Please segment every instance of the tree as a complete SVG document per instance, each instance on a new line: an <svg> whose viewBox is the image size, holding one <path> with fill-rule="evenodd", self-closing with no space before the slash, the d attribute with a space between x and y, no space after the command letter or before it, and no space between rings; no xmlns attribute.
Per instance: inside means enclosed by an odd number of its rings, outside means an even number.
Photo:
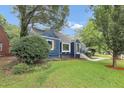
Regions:
<svg viewBox="0 0 124 93"><path fill-rule="evenodd" d="M19 37L19 31L20 29L15 25L9 24L5 18L4 16L0 15L0 25L2 25L2 26L5 30L5 31L7 34L10 41L16 37Z"/></svg>
<svg viewBox="0 0 124 93"><path fill-rule="evenodd" d="M4 26L5 24L6 26L7 22L3 15L0 14L0 25Z"/></svg>
<svg viewBox="0 0 124 93"><path fill-rule="evenodd" d="M5 28L5 30L7 33L10 41L15 38L18 38L19 36L20 31L19 27L15 26L17 25L7 24Z"/></svg>
<svg viewBox="0 0 124 93"><path fill-rule="evenodd" d="M116 61L119 54L123 51L124 51L124 26L123 28L124 24L124 6L118 6L114 5L116 6L95 6L93 7L95 19L98 29L102 32L103 32L104 37L107 45L109 49L111 49L113 52L113 67L116 67L117 63Z"/></svg>
<svg viewBox="0 0 124 93"><path fill-rule="evenodd" d="M79 36L81 41L86 44L87 47L94 48L100 53L101 53L101 50L105 50L106 44L105 44L102 32L98 31L98 28L97 30L96 25L93 19L91 19L91 21L90 19L88 23L84 28L83 26L83 30L82 28L80 32L79 30Z"/></svg>
<svg viewBox="0 0 124 93"><path fill-rule="evenodd" d="M53 6L40 6L39 10L40 8L40 13L39 13L35 16L34 17L31 22L33 25L39 23L46 26L52 28L50 27L54 27L57 31L60 31L63 27L64 26L66 25L67 17L69 14L69 7L68 6L64 6L60 5L62 6L58 5L59 6L55 5Z"/></svg>
<svg viewBox="0 0 124 93"><path fill-rule="evenodd" d="M68 6L50 6L34 5L28 5L30 6L22 5L18 5L14 7L15 13L16 11L19 15L21 31L20 34L21 37L28 35L28 28L30 24L32 27L36 24L40 24L48 26L52 26L55 27L55 28L60 30L62 28L66 21L66 17L68 16L69 11Z"/></svg>

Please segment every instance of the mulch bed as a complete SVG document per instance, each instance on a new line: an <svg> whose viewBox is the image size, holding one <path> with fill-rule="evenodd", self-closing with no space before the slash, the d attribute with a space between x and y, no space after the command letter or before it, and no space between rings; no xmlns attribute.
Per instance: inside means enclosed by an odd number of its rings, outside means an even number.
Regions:
<svg viewBox="0 0 124 93"><path fill-rule="evenodd" d="M9 75L13 73L12 72L11 69L3 69L3 73L4 71L5 75Z"/></svg>
<svg viewBox="0 0 124 93"><path fill-rule="evenodd" d="M17 64L17 60L16 57L10 56L8 57L0 57L0 70L2 70L5 74L6 75L10 75L12 71L11 72L12 68L11 70L12 66L15 66L13 65Z"/></svg>
<svg viewBox="0 0 124 93"><path fill-rule="evenodd" d="M114 67L111 65L106 65L106 67L111 68L114 70L124 70L124 68L120 67Z"/></svg>

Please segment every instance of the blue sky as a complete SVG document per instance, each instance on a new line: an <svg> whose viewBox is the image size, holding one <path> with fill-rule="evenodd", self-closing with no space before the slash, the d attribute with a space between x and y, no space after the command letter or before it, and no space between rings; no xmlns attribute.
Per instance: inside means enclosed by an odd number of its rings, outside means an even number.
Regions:
<svg viewBox="0 0 124 93"><path fill-rule="evenodd" d="M92 12L89 8L89 6L86 6L80 5L81 6L77 5L73 6L75 5L69 7L70 9L70 14L68 18L68 22L72 23L72 27L68 28L65 28L63 32L69 35L74 35L75 34L75 30L77 26L81 27L79 26L85 26L90 18L93 16ZM73 29L70 29L71 28Z"/></svg>
<svg viewBox="0 0 124 93"><path fill-rule="evenodd" d="M74 29L75 30L77 28L79 28L86 25L88 21L92 16L92 12L89 8L89 6L86 6L80 5L81 6L77 5L73 6L75 5L69 7L70 9L70 15L69 15L67 20L68 20L69 25L70 23L70 27L68 28L64 28L63 31L64 33L70 35L74 35L75 33ZM12 6L8 6L0 5L0 14L1 14L6 18L8 22L12 24L19 25L19 21L18 19L14 13L12 13Z"/></svg>

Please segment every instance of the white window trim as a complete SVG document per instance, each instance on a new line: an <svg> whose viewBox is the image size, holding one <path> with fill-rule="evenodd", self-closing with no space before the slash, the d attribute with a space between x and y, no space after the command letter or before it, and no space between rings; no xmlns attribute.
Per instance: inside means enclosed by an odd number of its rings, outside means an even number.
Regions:
<svg viewBox="0 0 124 93"><path fill-rule="evenodd" d="M71 48L70 43L62 43L62 52L71 52ZM68 44L69 46L69 50L63 50L63 46L64 44Z"/></svg>
<svg viewBox="0 0 124 93"><path fill-rule="evenodd" d="M47 41L51 41L52 43L52 48L49 50L54 50L54 40L47 39Z"/></svg>
<svg viewBox="0 0 124 93"><path fill-rule="evenodd" d="M78 43L76 43L76 54L80 54L80 49L81 45ZM79 51L77 51L77 45L79 45Z"/></svg>
<svg viewBox="0 0 124 93"><path fill-rule="evenodd" d="M4 44L0 43L0 51L3 51L3 45Z"/></svg>

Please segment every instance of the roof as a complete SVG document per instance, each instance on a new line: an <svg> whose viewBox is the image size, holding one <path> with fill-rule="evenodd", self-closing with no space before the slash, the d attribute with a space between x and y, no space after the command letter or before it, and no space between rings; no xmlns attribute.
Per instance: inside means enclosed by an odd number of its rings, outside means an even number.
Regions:
<svg viewBox="0 0 124 93"><path fill-rule="evenodd" d="M37 28L33 28L33 31L41 35L49 37L58 38L53 31L49 30L50 31L38 29Z"/></svg>
<svg viewBox="0 0 124 93"><path fill-rule="evenodd" d="M58 32L54 32L56 36L60 39L61 39L62 42L68 43L72 42L72 40L69 36L65 35L62 33Z"/></svg>
<svg viewBox="0 0 124 93"><path fill-rule="evenodd" d="M56 38L60 39L62 42L68 43L72 42L72 38L71 38L68 36L60 32L56 32L56 31L52 29L48 31L46 30L36 29L38 28L33 28L33 31L44 36Z"/></svg>

